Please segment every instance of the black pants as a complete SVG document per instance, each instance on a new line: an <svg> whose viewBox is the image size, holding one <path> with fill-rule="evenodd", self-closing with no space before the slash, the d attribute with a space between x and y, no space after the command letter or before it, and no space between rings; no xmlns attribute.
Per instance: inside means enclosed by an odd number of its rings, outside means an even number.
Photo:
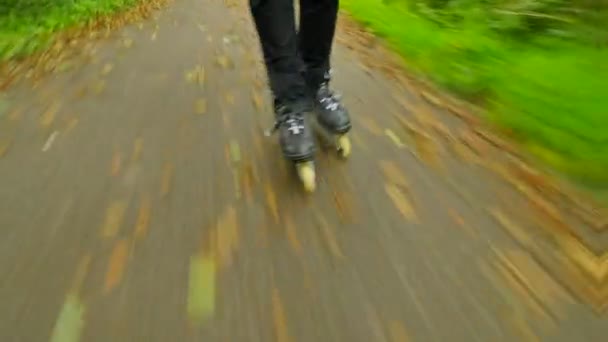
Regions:
<svg viewBox="0 0 608 342"><path fill-rule="evenodd" d="M293 0L250 0L251 10L259 37L270 82L270 86L275 98L280 101L299 100L306 93L306 86L314 88L324 81L324 75L329 71L330 63L330 56L335 29L338 10L338 0L300 0L300 9L299 32L296 33L294 6Z"/></svg>

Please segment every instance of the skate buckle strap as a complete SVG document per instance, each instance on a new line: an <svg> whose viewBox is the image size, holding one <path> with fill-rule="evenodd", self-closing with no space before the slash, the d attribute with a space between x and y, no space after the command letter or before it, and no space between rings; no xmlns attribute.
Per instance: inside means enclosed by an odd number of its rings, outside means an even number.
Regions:
<svg viewBox="0 0 608 342"><path fill-rule="evenodd" d="M341 98L341 95L330 90L327 84L324 84L321 89L320 103L328 110L335 111L339 109L341 104L340 102Z"/></svg>
<svg viewBox="0 0 608 342"><path fill-rule="evenodd" d="M301 122L303 119L294 114L284 114L279 117L275 122L273 126L269 129L265 130L265 136L269 137L270 136L277 131L279 127L283 124L289 124L288 131L295 135L303 134L305 127Z"/></svg>

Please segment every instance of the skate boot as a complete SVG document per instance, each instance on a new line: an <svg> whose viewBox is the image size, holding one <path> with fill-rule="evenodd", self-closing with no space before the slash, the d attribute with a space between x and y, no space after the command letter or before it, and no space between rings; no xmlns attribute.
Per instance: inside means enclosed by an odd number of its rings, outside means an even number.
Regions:
<svg viewBox="0 0 608 342"><path fill-rule="evenodd" d="M326 140L334 145L339 155L344 158L348 157L351 151L351 144L347 134L351 128L351 123L348 111L340 101L340 96L333 92L329 86L329 73L325 73L323 81L317 87L313 86L309 89L312 93L316 116L316 122L321 130L322 134Z"/></svg>
<svg viewBox="0 0 608 342"><path fill-rule="evenodd" d="M310 111L311 107L301 104L289 104L287 105L275 103L276 122L271 132L278 131L279 137L279 143L285 158L295 163L297 174L303 184L304 188L307 192L313 192L316 187L314 160L315 145L313 135L308 123L306 113Z"/></svg>

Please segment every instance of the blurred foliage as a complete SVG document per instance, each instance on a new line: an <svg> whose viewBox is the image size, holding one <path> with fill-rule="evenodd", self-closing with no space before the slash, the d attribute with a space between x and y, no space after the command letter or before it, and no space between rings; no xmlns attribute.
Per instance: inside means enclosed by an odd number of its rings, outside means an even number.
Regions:
<svg viewBox="0 0 608 342"><path fill-rule="evenodd" d="M109 14L135 4L140 0L0 0L0 62L29 54L42 48L48 44L53 33L62 29L82 23L100 16Z"/></svg>
<svg viewBox="0 0 608 342"><path fill-rule="evenodd" d="M412 69L461 96L482 105L487 111L487 117L528 147L530 151L553 167L578 180L596 186L608 186L608 62L608 0L346 0L342 0L343 7L378 35L382 36L402 54Z"/></svg>
<svg viewBox="0 0 608 342"><path fill-rule="evenodd" d="M541 35L573 39L583 42L606 46L608 42L606 24L608 17L608 1L604 0L411 0L409 8L443 27L457 27L468 21L473 21L488 28L502 36L520 40L528 39Z"/></svg>

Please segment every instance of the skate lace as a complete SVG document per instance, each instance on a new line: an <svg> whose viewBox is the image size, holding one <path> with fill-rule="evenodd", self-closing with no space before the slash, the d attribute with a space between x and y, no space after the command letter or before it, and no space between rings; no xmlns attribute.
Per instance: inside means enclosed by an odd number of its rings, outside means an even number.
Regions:
<svg viewBox="0 0 608 342"><path fill-rule="evenodd" d="M273 131L275 131L282 126L286 126L287 131L294 135L298 135L303 133L305 128L304 123L304 117L301 113L293 112L289 112L285 107L279 110L280 114L273 127Z"/></svg>
<svg viewBox="0 0 608 342"><path fill-rule="evenodd" d="M319 101L322 106L327 110L332 111L336 111L341 108L341 96L331 90L327 84L323 84L319 90L318 95Z"/></svg>

